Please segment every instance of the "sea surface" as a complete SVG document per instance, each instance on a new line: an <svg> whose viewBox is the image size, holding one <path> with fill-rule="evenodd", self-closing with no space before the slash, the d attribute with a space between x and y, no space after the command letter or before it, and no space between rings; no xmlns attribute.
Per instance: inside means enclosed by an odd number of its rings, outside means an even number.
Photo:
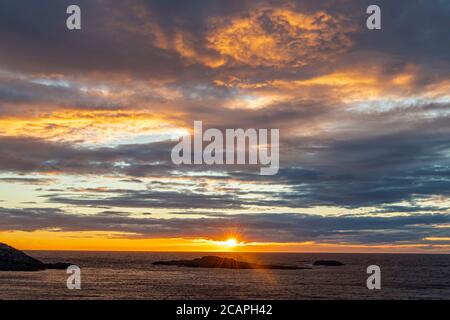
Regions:
<svg viewBox="0 0 450 320"><path fill-rule="evenodd" d="M50 270L38 272L0 272L0 299L450 299L450 255L376 254L322 254L248 253L242 254L206 253L86 252L51 252L36 251L27 253L48 263L55 262L69 262L79 266L82 273L82 290L68 290L66 285L67 275L65 270ZM247 261L268 264L279 264L297 266L310 266L309 270L240 270L189 268L170 266L155 266L151 263L159 260L192 259L206 255L225 256ZM369 265L378 265L381 269L381 290L368 290L366 286L367 275L366 270ZM341 267L312 267L314 261L322 259L338 260L346 264Z"/></svg>

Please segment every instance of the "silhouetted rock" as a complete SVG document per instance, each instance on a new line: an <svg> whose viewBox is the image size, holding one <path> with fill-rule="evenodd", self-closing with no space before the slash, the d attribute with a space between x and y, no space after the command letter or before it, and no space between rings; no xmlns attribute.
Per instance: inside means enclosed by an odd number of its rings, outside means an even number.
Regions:
<svg viewBox="0 0 450 320"><path fill-rule="evenodd" d="M333 260L318 260L313 263L314 266L342 266L345 265L341 262Z"/></svg>
<svg viewBox="0 0 450 320"><path fill-rule="evenodd" d="M158 261L153 263L155 265L179 266L183 267L202 268L214 268L237 269L283 269L287 270L304 269L308 269L303 267L288 266L278 265L265 265L257 264L246 262L238 261L234 259L215 256L204 256L204 257L191 260Z"/></svg>
<svg viewBox="0 0 450 320"><path fill-rule="evenodd" d="M71 264L66 263L62 263L46 264L36 259L29 256L23 252L13 248L5 244L0 243L0 271L39 271L47 269L67 269Z"/></svg>
<svg viewBox="0 0 450 320"><path fill-rule="evenodd" d="M29 256L22 252L0 242L0 271L37 271L44 270L45 266L42 262Z"/></svg>
<svg viewBox="0 0 450 320"><path fill-rule="evenodd" d="M48 269L56 269L65 270L73 264L67 263L54 263L52 264L45 264L45 268Z"/></svg>

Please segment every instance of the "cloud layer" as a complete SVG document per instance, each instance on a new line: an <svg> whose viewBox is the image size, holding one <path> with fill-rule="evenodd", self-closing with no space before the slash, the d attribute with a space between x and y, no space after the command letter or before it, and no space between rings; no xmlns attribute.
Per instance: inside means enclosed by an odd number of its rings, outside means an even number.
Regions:
<svg viewBox="0 0 450 320"><path fill-rule="evenodd" d="M49 229L129 232L138 237L214 237L225 229L239 227L250 241L306 241L375 244L429 244L428 238L449 237L450 184L450 5L444 1L381 1L383 30L371 32L365 28L367 1L242 1L229 3L219 0L180 1L130 0L114 3L107 1L23 1L3 0L0 6L0 178L2 206L0 220L3 230L30 231ZM178 138L192 131L193 120L202 120L206 128L278 128L281 133L281 168L278 175L269 178L260 176L256 166L174 166L169 155ZM82 7L82 31L72 33L64 27L65 9L71 3ZM105 215L104 211L128 213L125 215ZM11 190L24 191L23 201ZM141 215L154 210L157 216ZM24 202L39 203L37 209Z"/></svg>

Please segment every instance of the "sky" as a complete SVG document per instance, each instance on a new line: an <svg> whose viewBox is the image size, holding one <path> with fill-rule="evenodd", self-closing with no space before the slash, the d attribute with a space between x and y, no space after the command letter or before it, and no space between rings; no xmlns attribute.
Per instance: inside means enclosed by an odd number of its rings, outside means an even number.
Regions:
<svg viewBox="0 0 450 320"><path fill-rule="evenodd" d="M450 2L446 0L369 1L361 0L308 1L138 0L63 0L57 1L1 0L0 13L0 240L21 249L70 250L226 251L450 253ZM192 134L193 122L201 120L205 128L271 128L280 129L280 169L277 175L264 177L254 165L173 165L170 152L182 136ZM80 5L83 29L71 31L66 28L66 8L72 4ZM376 3L382 11L382 30L366 29L366 7Z"/></svg>

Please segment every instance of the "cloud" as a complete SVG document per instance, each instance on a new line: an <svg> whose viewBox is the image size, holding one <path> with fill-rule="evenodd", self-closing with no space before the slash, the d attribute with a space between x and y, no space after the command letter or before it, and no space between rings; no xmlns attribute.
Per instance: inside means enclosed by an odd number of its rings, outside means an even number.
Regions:
<svg viewBox="0 0 450 320"><path fill-rule="evenodd" d="M154 208L177 209L212 209L219 208L223 209L238 208L242 205L235 195L212 194L204 194L188 191L135 191L129 190L121 193L119 196L104 197L100 198L90 198L85 195L77 198L61 195L51 195L47 197L50 202L80 206L106 207L139 208Z"/></svg>
<svg viewBox="0 0 450 320"><path fill-rule="evenodd" d="M361 243L372 244L399 243L406 244L429 243L423 238L442 237L449 236L449 228L434 229L433 226L450 223L449 215L436 215L430 214L402 217L365 217L355 216L327 217L315 215L295 214L255 214L227 215L221 214L208 218L177 218L163 219L147 217L143 218L130 216L124 213L104 212L98 215L78 215L65 213L59 209L34 208L28 209L11 209L1 208L0 212L2 216L2 229L20 231L52 230L59 231L101 231L134 233L135 237L144 238L173 237L216 239L226 232L237 230L244 239L264 242L273 241L286 242L325 241L329 243Z"/></svg>
<svg viewBox="0 0 450 320"><path fill-rule="evenodd" d="M125 190L119 196L78 199L73 197L49 196L52 201L77 205L101 205L139 207L196 208L237 208L250 205L264 207L279 206L297 208L331 205L350 208L388 204L427 198L438 195L449 196L450 184L448 162L450 143L448 139L448 119L442 118L424 125L420 122L402 130L378 134L371 132L369 126L356 136L346 134L343 138L320 138L314 137L283 139L280 174L269 178L259 175L255 167L237 166L174 166L170 159L170 152L176 141L167 141L144 144L121 145L116 147L88 148L74 147L66 143L52 143L37 139L11 138L0 139L0 145L3 151L0 157L0 170L4 172L29 173L60 173L80 175L101 174L106 175L117 174L122 179L128 177L158 177L162 179L179 178L189 179L194 172L198 181L187 187L193 188L203 177L210 185L210 190L198 189L193 193L179 188L175 183L170 190L139 191ZM227 184L235 186L232 194L220 195L219 182L226 191ZM274 184L283 188L265 191L260 190L262 184ZM221 174L214 177L204 173L211 170ZM240 186L235 183L249 184ZM247 199L251 194L254 199ZM383 119L382 125L388 123Z"/></svg>
<svg viewBox="0 0 450 320"><path fill-rule="evenodd" d="M0 170L6 172L17 172L28 173L32 172L51 173L84 174L99 174L106 173L111 174L116 172L131 170L126 168L126 163L133 163L136 167L145 166L148 173L152 169L154 174L162 172L168 168L156 162L164 159L167 163L170 159L170 153L171 147L175 142L168 141L145 145L122 145L118 147L102 148L78 148L66 143L60 143L44 141L39 139L27 138L0 138L1 149L5 151L0 156Z"/></svg>
<svg viewBox="0 0 450 320"><path fill-rule="evenodd" d="M56 182L56 180L55 179L43 178L37 178L17 177L12 177L10 178L0 178L0 182L7 183L17 183L35 185L49 185Z"/></svg>
<svg viewBox="0 0 450 320"><path fill-rule="evenodd" d="M252 9L238 17L216 19L212 22L213 26L207 38L212 48L219 52L222 56L227 57L239 64L244 64L256 67L274 67L278 68L297 67L326 60L331 60L336 56L346 51L352 44L348 33L355 30L342 16L333 16L325 12L317 12L309 14L294 11L289 5L285 7L267 7Z"/></svg>

